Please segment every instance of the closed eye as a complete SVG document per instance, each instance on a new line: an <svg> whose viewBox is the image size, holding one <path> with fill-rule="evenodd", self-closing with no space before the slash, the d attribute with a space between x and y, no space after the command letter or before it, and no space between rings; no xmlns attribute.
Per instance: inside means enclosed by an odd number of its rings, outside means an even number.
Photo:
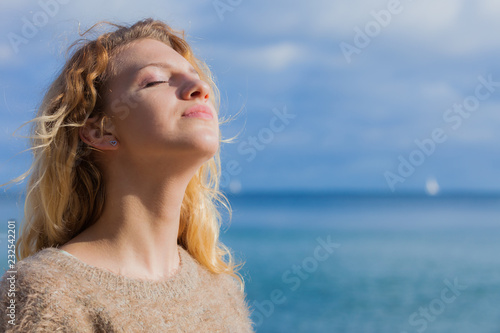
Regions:
<svg viewBox="0 0 500 333"><path fill-rule="evenodd" d="M168 81L152 81L154 82L150 82L145 85L145 88L151 87L162 83L166 83Z"/></svg>

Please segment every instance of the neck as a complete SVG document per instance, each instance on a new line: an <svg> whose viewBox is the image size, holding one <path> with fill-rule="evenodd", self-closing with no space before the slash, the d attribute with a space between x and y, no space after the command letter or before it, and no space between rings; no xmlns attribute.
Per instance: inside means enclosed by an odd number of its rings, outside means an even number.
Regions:
<svg viewBox="0 0 500 333"><path fill-rule="evenodd" d="M179 259L177 245L181 207L187 185L199 167L187 166L180 167L178 163L151 163L147 166L142 163L122 162L117 159L116 163L109 163L108 173L105 177L106 181L106 200L102 215L94 224L79 235L79 239L97 251L102 257L102 253L106 253L106 258L100 263L119 274L148 279L160 279L173 275L179 266ZM175 165L176 169L163 168L159 170L158 165Z"/></svg>

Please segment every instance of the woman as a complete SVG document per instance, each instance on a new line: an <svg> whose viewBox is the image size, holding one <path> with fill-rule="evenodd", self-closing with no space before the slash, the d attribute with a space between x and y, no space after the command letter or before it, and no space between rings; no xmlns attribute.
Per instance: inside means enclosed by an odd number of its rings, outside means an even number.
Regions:
<svg viewBox="0 0 500 333"><path fill-rule="evenodd" d="M220 216L216 205L223 202L218 186L220 172L219 151L220 142L217 91L207 66L196 58L180 33L161 22L148 19L127 27L121 26L79 46L48 91L33 123L32 140L34 157L25 205L25 223L16 248L19 261L14 268L17 293L11 298L8 292L12 274L6 273L2 279L2 309L6 309L13 299L16 307L13 321L11 311L0 318L0 331L12 332L252 332L252 324L243 289L244 285L229 249L219 241Z"/></svg>

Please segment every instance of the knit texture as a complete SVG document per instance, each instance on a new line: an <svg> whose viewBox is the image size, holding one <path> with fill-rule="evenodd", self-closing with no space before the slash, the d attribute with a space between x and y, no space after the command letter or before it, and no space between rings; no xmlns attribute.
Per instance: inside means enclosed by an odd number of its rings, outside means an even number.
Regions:
<svg viewBox="0 0 500 333"><path fill-rule="evenodd" d="M165 280L157 281L130 278L87 264L79 259L55 247L46 248L19 262L9 271L18 271L14 274L5 273L0 281L1 303L0 332L66 332L70 333L159 332L229 332L233 333L254 332L250 316L250 312L244 293L240 291L235 279L227 274L213 274L194 259L182 246L178 245L180 260L180 266L174 275ZM9 323L9 304L15 299L15 326ZM10 275L15 275L15 297L9 297Z"/></svg>

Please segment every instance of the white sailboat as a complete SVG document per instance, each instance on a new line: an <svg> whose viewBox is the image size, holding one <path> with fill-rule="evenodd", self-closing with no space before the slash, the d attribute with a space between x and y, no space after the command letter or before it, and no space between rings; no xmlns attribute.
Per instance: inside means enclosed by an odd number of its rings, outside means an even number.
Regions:
<svg viewBox="0 0 500 333"><path fill-rule="evenodd" d="M440 187L436 179L434 178L428 178L426 182L426 191L428 195L433 196L439 193Z"/></svg>

